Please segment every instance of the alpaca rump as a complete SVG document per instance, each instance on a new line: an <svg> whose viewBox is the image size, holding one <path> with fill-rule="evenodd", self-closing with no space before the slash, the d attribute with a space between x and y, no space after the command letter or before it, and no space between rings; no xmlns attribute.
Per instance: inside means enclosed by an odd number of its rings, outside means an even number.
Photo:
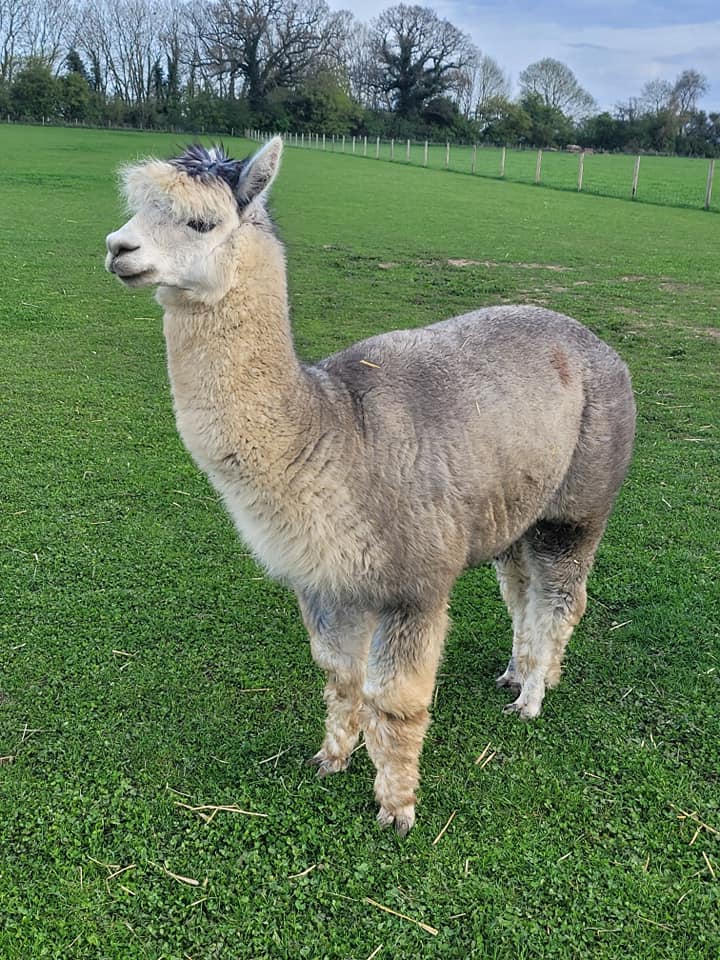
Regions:
<svg viewBox="0 0 720 960"><path fill-rule="evenodd" d="M152 160L124 170L125 191L134 216L107 239L107 268L128 287L154 286L164 311L164 331L177 428L188 450L223 498L241 536L268 572L295 590L315 661L326 674L326 737L313 760L321 776L345 770L362 731L376 772L377 819L404 834L414 825L419 756L429 721L428 710L448 625L447 606L452 584L466 566L492 561L513 623L512 655L497 684L515 689L515 698L505 709L528 719L539 715L547 687L558 684L566 645L586 606L586 578L631 457L636 412L627 369L613 350L570 317L536 307L506 306L482 309L417 330L390 332L361 342L314 365L301 364L295 353L290 326L284 251L265 209L265 197L279 167L282 143L277 137L254 155L236 163L219 150L194 147L168 163Z"/></svg>

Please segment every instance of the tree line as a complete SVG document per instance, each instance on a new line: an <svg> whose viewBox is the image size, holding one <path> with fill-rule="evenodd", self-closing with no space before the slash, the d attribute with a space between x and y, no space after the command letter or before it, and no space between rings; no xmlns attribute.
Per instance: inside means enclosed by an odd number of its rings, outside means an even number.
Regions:
<svg viewBox="0 0 720 960"><path fill-rule="evenodd" d="M18 120L43 120L197 131L229 132L250 127L325 134L431 139L541 147L563 147L571 144L609 150L647 150L709 156L720 155L720 114L698 110L698 102L708 90L707 78L690 68L673 79L656 79L612 111L598 112L594 99L564 63L546 57L521 71L516 91L507 72L464 33L430 8L400 3L364 24L347 11L331 11L325 0L212 0L204 5L182 0L0 0L0 116Z"/></svg>

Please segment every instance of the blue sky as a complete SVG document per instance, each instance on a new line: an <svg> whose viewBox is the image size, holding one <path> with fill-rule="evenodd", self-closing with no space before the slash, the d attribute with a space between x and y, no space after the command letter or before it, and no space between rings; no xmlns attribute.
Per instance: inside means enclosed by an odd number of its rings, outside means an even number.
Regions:
<svg viewBox="0 0 720 960"><path fill-rule="evenodd" d="M511 75L516 91L519 72L529 64L545 57L554 57L570 66L581 84L594 96L600 108L612 110L615 103L638 95L646 80L662 78L672 82L683 69L694 68L705 74L710 82L710 91L699 105L707 111L720 111L720 3L697 0L631 3L621 0L547 0L542 5L525 0L488 0L481 4L468 0L441 0L424 3L470 35L480 49L494 58ZM374 0L330 0L332 7L352 10L357 18L366 22L393 3Z"/></svg>

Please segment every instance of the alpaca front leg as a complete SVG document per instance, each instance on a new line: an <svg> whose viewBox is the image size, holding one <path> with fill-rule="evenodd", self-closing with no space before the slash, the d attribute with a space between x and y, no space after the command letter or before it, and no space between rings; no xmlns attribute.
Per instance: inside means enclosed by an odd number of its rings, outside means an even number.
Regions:
<svg viewBox="0 0 720 960"><path fill-rule="evenodd" d="M315 598L300 597L301 612L310 636L311 651L314 660L326 674L327 680L323 695L327 708L324 739L320 749L309 762L318 767L318 777L346 770L361 730L362 685L364 681L369 647L375 622L368 614L334 609L330 604L324 605Z"/></svg>
<svg viewBox="0 0 720 960"><path fill-rule="evenodd" d="M375 793L379 807L378 820L383 826L392 824L400 835L405 836L415 822L416 791L419 781L419 759L425 734L430 722L429 707L448 623L447 608L446 604L430 615L418 612L395 611L383 617L373 640L363 692L363 725L367 750L376 768Z"/></svg>

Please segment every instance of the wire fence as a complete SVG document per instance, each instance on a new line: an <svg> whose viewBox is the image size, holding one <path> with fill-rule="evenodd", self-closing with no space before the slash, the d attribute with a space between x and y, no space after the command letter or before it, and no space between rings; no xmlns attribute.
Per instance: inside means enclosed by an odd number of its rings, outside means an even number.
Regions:
<svg viewBox="0 0 720 960"><path fill-rule="evenodd" d="M715 160L667 156L594 153L590 151L570 151L515 149L476 145L464 145L418 141L301 133L284 133L286 146L341 153L357 157L450 171L488 178L648 203L720 212L720 186L713 196ZM265 141L273 135L259 130L245 130L247 139Z"/></svg>

